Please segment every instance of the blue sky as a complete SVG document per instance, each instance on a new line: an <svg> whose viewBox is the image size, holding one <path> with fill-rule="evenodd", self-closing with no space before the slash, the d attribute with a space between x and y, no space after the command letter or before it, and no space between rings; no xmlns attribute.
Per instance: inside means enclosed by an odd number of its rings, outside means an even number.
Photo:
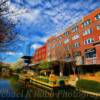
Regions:
<svg viewBox="0 0 100 100"><path fill-rule="evenodd" d="M7 17L10 18L17 24L15 28L15 32L16 30L19 34L18 38L23 42L18 44L19 45L19 49L14 52L10 51L7 52L3 54L0 55L5 56L4 59L5 62L14 62L21 56L26 54L27 55L32 55L34 52L34 50L44 44L48 38L49 37L52 35L59 34L63 32L68 26L74 23L85 15L97 8L100 7L100 0L10 0L9 5L9 11L15 11L16 13L15 15L11 15ZM30 47L30 51L28 48L26 47ZM16 22L19 21L19 23ZM31 46L28 46L29 45Z"/></svg>

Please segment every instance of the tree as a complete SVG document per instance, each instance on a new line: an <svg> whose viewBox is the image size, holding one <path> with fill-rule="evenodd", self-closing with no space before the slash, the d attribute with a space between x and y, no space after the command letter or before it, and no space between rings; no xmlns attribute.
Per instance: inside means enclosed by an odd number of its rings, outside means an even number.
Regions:
<svg viewBox="0 0 100 100"><path fill-rule="evenodd" d="M48 69L49 67L49 63L46 61L41 61L39 65L39 68L42 69Z"/></svg>
<svg viewBox="0 0 100 100"><path fill-rule="evenodd" d="M28 13L27 11L23 12L19 11L21 10L17 11L15 9L11 11L10 10L10 3L9 5L10 0L0 0L0 59L1 63L4 59L6 59L8 55L7 54L5 58L3 54L2 56L3 53L10 52L14 52L18 51L21 47L21 44L25 43L22 41L24 40L21 40L19 36L23 35L22 34L15 31L16 24L17 25L21 24L20 23L20 18L19 20L16 16L24 13ZM13 19L13 18L17 20L15 22Z"/></svg>
<svg viewBox="0 0 100 100"><path fill-rule="evenodd" d="M21 35L21 33L19 33L14 30L16 26L20 24L20 19L19 19L15 16L20 15L25 13L29 13L29 11L24 8L23 7L24 11L18 10L12 9L14 10L10 10L10 3L8 3L13 1L7 0L0 0L0 52L4 52L12 50L12 48L15 48L15 46L17 50L19 48L18 45L14 44L16 43L16 41L22 42L20 38L19 39L19 35ZM12 19L14 18L15 20Z"/></svg>
<svg viewBox="0 0 100 100"><path fill-rule="evenodd" d="M12 46L10 45L15 42L17 38L16 39L17 35L17 34L14 30L15 24L12 20L5 16L5 15L9 13L9 17L10 15L9 8L7 3L8 3L9 0L0 0L0 52L4 52L8 50L9 49L11 48L8 48Z"/></svg>
<svg viewBox="0 0 100 100"><path fill-rule="evenodd" d="M10 68L13 70L15 70L22 69L24 66L24 60L23 59L19 59L18 61L12 64Z"/></svg>
<svg viewBox="0 0 100 100"><path fill-rule="evenodd" d="M63 72L65 61L66 53L67 53L63 45L61 45L61 46L56 48L55 51L56 58L60 63L60 76L63 76ZM60 40L60 42L61 42L61 41Z"/></svg>

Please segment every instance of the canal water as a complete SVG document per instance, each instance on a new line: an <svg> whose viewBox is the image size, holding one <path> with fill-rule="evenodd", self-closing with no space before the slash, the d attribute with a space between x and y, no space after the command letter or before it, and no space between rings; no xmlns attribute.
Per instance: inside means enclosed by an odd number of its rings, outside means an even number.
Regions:
<svg viewBox="0 0 100 100"><path fill-rule="evenodd" d="M47 98L45 99L49 98L53 99L54 98L58 98L62 99L63 98L67 98L67 100L91 100L89 99L94 100L100 100L100 98L98 97L93 96L85 94L82 93L77 90L74 89L76 88L67 87L67 88L63 90L64 89L60 89L59 92L55 92L51 90L49 91L45 89L43 89L39 87L33 85L29 83L26 83L22 81L17 79L18 78L12 77L8 77L10 78L0 78L0 100L4 99L5 100L5 99L10 100L12 99L17 100L33 100L35 98Z"/></svg>

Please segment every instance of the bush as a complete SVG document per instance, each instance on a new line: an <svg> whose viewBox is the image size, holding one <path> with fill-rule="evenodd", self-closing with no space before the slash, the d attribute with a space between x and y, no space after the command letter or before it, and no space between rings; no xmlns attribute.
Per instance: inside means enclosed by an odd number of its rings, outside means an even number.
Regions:
<svg viewBox="0 0 100 100"><path fill-rule="evenodd" d="M100 83L95 81L89 80L79 80L76 85L77 87L78 88L82 90L84 90L92 92L100 93Z"/></svg>
<svg viewBox="0 0 100 100"><path fill-rule="evenodd" d="M61 79L57 81L57 84L61 85L59 86L64 86L65 84L64 80L61 80Z"/></svg>

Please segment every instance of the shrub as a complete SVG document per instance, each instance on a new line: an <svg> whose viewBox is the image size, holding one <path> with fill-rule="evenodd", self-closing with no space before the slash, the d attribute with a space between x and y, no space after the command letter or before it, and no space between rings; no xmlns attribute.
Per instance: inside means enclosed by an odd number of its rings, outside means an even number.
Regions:
<svg viewBox="0 0 100 100"><path fill-rule="evenodd" d="M85 80L81 79L83 80L79 80L76 85L77 87L78 88L82 90L84 90L92 92L100 93L100 83L95 81L89 80Z"/></svg>
<svg viewBox="0 0 100 100"><path fill-rule="evenodd" d="M59 86L64 86L65 84L64 80L60 79L57 81L57 84L61 85Z"/></svg>

